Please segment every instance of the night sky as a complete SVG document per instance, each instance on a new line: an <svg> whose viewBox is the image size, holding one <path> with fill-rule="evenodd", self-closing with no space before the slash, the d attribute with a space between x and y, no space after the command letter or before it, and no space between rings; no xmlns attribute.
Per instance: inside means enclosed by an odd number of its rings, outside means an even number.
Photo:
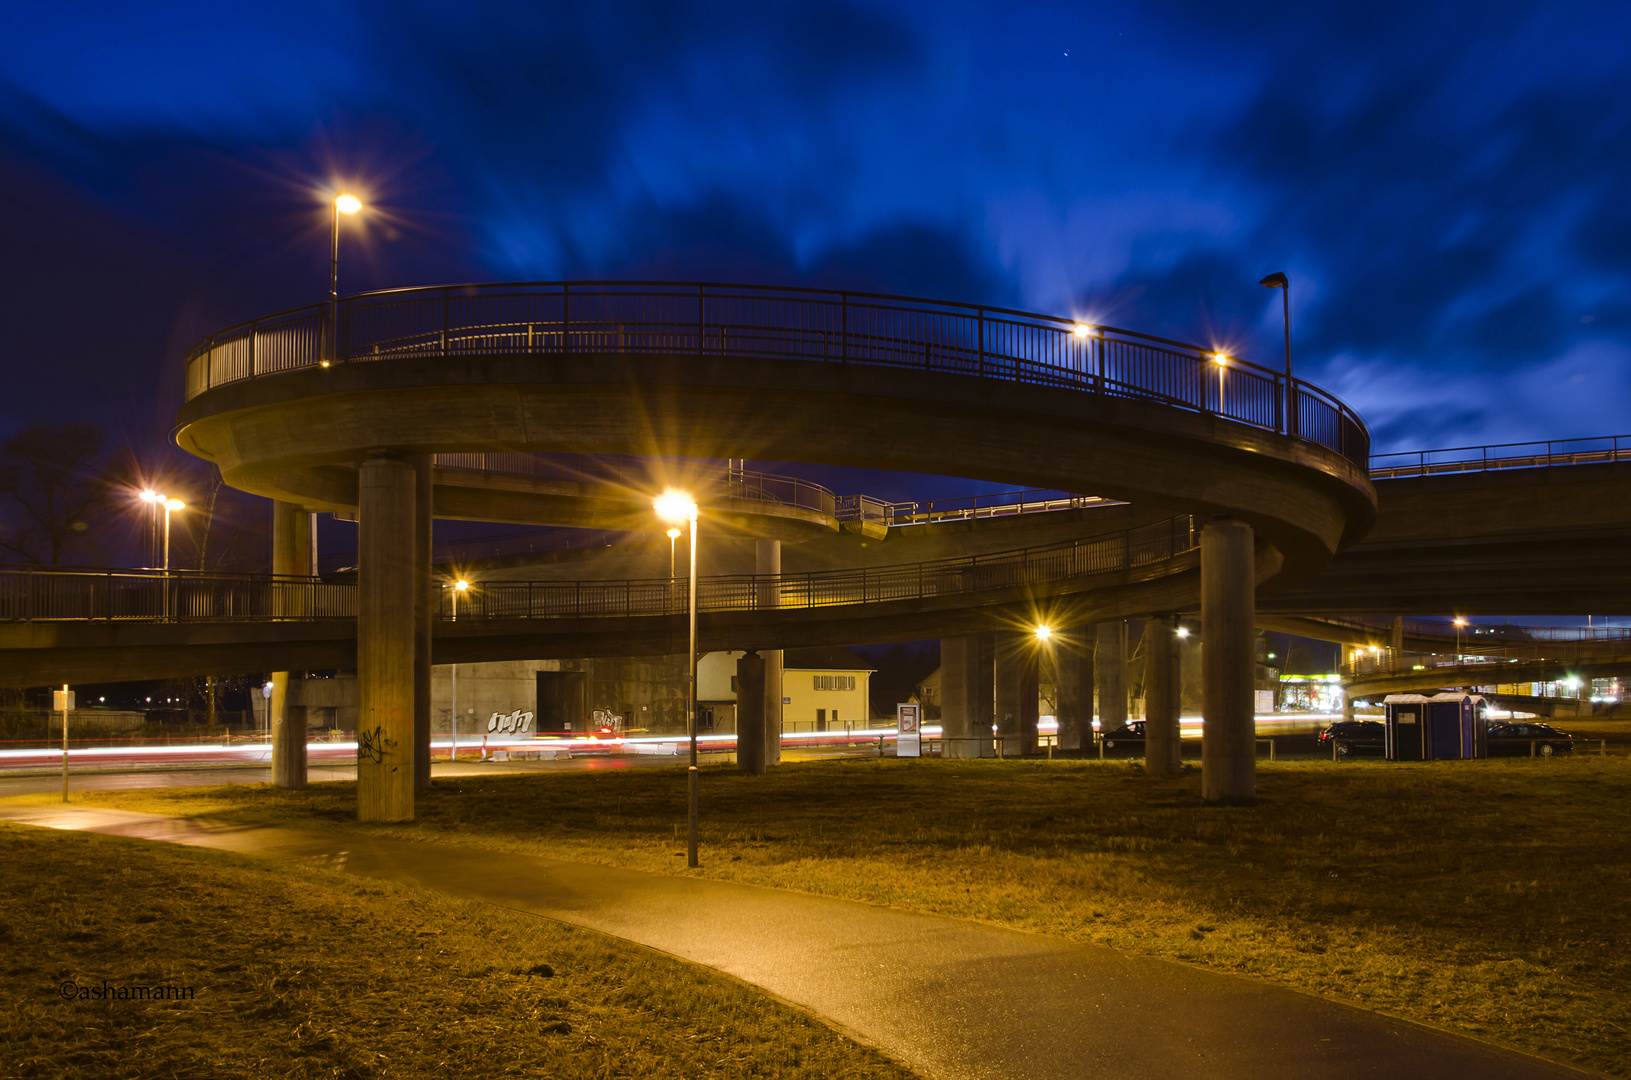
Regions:
<svg viewBox="0 0 1631 1080"><path fill-rule="evenodd" d="M366 195L371 210L346 226L341 291L458 281L611 277L797 282L1013 305L1186 339L1279 365L1279 295L1256 285L1271 270L1291 275L1297 368L1361 410L1382 450L1622 433L1631 365L1631 4L1603 3L801 3L84 3L12 5L0 49L0 152L7 391L0 401L0 436L36 420L96 419L134 445L163 444L180 398L180 356L193 340L229 322L321 299L327 290L327 199L337 183Z"/></svg>

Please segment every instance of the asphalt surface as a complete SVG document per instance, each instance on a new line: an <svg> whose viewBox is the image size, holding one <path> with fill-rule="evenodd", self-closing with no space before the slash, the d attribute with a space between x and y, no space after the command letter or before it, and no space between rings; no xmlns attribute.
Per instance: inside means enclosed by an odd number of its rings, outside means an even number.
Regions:
<svg viewBox="0 0 1631 1080"><path fill-rule="evenodd" d="M1236 977L1033 934L798 893L438 844L284 829L223 827L200 821L70 806L4 806L0 819L37 826L76 829L242 852L278 860L315 862L356 874L406 883L538 914L611 934L729 973L809 1011L934 1080L1158 1080L1202 1077L1229 1080L1408 1077L1414 1080L1529 1080L1593 1075L1440 1031Z"/></svg>

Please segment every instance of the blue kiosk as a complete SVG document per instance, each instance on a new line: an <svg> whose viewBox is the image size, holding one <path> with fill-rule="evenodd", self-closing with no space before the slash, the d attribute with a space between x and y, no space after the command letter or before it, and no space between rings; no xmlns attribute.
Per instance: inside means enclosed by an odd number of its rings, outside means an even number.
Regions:
<svg viewBox="0 0 1631 1080"><path fill-rule="evenodd" d="M1389 695L1384 701L1386 712L1386 759L1392 761L1414 761L1487 758L1487 704L1482 696L1462 693L1442 693L1430 696L1411 694Z"/></svg>

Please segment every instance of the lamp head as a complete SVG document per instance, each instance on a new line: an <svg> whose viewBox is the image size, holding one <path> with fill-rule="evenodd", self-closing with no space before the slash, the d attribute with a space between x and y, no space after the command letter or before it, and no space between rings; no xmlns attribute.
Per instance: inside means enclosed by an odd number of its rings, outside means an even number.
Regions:
<svg viewBox="0 0 1631 1080"><path fill-rule="evenodd" d="M1220 352L1212 354L1211 360L1215 364L1221 367L1227 366L1230 357Z"/></svg>
<svg viewBox="0 0 1631 1080"><path fill-rule="evenodd" d="M340 212L348 215L357 213L362 207L361 201L349 193L341 193L334 199L334 206Z"/></svg>
<svg viewBox="0 0 1631 1080"><path fill-rule="evenodd" d="M1463 627L1467 625L1467 619L1460 617L1456 617L1454 620L1454 625L1458 627Z"/></svg>
<svg viewBox="0 0 1631 1080"><path fill-rule="evenodd" d="M697 508L695 502L689 494L682 490L670 488L664 491L654 502L654 509L661 518L672 523L677 523L689 520L695 516Z"/></svg>
<svg viewBox="0 0 1631 1080"><path fill-rule="evenodd" d="M460 579L454 582L453 587L456 591L462 592L467 590L469 586L469 582L463 579Z"/></svg>
<svg viewBox="0 0 1631 1080"><path fill-rule="evenodd" d="M677 528L671 528L667 530L666 535L672 540L676 539L681 535L681 531Z"/></svg>
<svg viewBox="0 0 1631 1080"><path fill-rule="evenodd" d="M1267 276L1260 281L1260 285L1269 288L1288 288L1289 281L1285 273L1281 272L1276 272Z"/></svg>
<svg viewBox="0 0 1631 1080"><path fill-rule="evenodd" d="M1072 332L1076 337L1085 339L1091 334L1093 327L1086 324L1077 324L1073 327Z"/></svg>
<svg viewBox="0 0 1631 1080"><path fill-rule="evenodd" d="M1038 642L1046 642L1050 640L1053 634L1052 628L1045 624L1037 626L1034 631L1035 636Z"/></svg>
<svg viewBox="0 0 1631 1080"><path fill-rule="evenodd" d="M185 508L186 504L181 500L172 498L166 500L163 505L167 511L179 511Z"/></svg>
<svg viewBox="0 0 1631 1080"><path fill-rule="evenodd" d="M160 503L165 501L165 496L151 489L145 489L139 494L142 501L150 503Z"/></svg>

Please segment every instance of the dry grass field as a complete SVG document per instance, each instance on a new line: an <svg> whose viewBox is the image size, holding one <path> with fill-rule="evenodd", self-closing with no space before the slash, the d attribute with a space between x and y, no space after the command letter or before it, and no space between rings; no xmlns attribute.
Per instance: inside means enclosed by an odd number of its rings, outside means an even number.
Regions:
<svg viewBox="0 0 1631 1080"><path fill-rule="evenodd" d="M703 775L703 874L999 923L1261 978L1626 1075L1631 1066L1631 759L1578 754L1575 760L1507 760L1406 765L1286 763L1261 768L1256 804L1215 808L1200 801L1198 773L1154 781L1129 763L855 760L791 764L764 778L715 769ZM683 770L617 768L614 760L595 770L437 781L410 826L374 827L383 833L677 873L682 871ZM351 785L325 784L295 793L245 787L84 796L122 808L356 830Z"/></svg>
<svg viewBox="0 0 1631 1080"><path fill-rule="evenodd" d="M733 980L623 942L517 913L314 868L276 868L208 851L0 824L0 962L11 1005L0 1014L0 1076L57 1080L279 1078L537 1077L564 1080L613 1077L907 1080L912 1075L809 1018Z"/></svg>

